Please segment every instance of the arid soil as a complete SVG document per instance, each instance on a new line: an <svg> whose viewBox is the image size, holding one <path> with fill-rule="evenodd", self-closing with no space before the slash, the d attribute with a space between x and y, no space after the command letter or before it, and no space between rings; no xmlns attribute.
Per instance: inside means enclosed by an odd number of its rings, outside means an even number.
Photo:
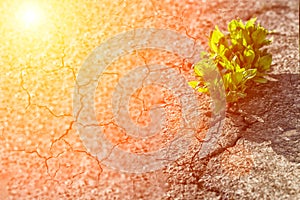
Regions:
<svg viewBox="0 0 300 200"><path fill-rule="evenodd" d="M226 14L221 16L216 13L218 24L222 24L234 16L245 20L256 16L261 24L274 31L273 37L274 41L270 49L273 54L273 61L270 81L266 84L255 86L247 90L248 96L227 111L226 116L225 135L222 139L221 144L214 155L205 159L194 161L196 157L184 158L180 163L169 168L173 170L170 180L172 186L168 193L168 199L299 199L298 191L300 152L299 102L300 98L299 81L299 4L295 1L272 1L268 3L261 1L251 2L247 1L222 1L217 7Z"/></svg>
<svg viewBox="0 0 300 200"><path fill-rule="evenodd" d="M40 1L40 6L44 11L43 25L26 27L19 23L16 12L22 1L0 1L0 62L1 66L0 89L0 199L96 199L145 199L272 199L300 199L299 187L300 179L300 87L299 46L299 0L273 0L269 1L241 0L195 0L133 1L117 0L85 1ZM268 47L273 56L272 68L268 84L255 85L247 90L247 97L226 110L224 125L216 143L212 147L211 151L203 157L198 156L212 115L209 109L210 98L202 94L196 94L203 113L199 116L200 126L189 149L175 161L169 163L162 169L147 173L127 173L112 169L94 156L92 150L85 147L75 124L77 119L73 112L73 100L76 78L88 55L101 44L118 33L138 28L155 28L173 30L190 38L204 50L208 48L208 35L215 25L226 31L228 21L237 18L247 20L257 16L257 21L263 26L272 31L273 43ZM175 69L188 80L192 79L192 63L187 63L185 59L166 51L140 50L115 60L110 65L102 75L95 93L95 108L98 122L107 138L116 146L136 153L140 153L159 148L167 143L179 127L178 122L182 108L170 91L148 87L136 91L131 99L130 116L135 123L143 126L149 123L151 106L155 104L165 105L168 127L157 137L152 137L150 141L139 140L129 137L123 129L118 127L112 112L111 98L120 78L139 65L147 66L155 63L159 63ZM95 150L101 152L102 145L96 145ZM122 157L125 164L135 166Z"/></svg>

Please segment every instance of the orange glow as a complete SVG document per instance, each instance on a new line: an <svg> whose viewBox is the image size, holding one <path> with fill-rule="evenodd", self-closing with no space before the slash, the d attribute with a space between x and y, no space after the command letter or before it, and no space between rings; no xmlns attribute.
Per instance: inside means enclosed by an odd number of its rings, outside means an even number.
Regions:
<svg viewBox="0 0 300 200"><path fill-rule="evenodd" d="M196 12L202 5L190 7L191 12L182 12L186 8L185 1L178 1L174 7L161 1L156 1L154 6L151 1L96 0L92 1L80 0L76 1L48 0L41 1L9 0L0 2L0 54L0 64L1 68L0 89L0 200L4 194L13 199L74 199L83 194L82 199L105 199L105 195L111 195L109 191L130 193L132 199L137 198L135 190L129 191L123 188L125 184L133 188L130 175L125 176L104 166L99 161L89 154L84 146L75 126L72 107L74 88L78 72L88 55L97 47L107 39L119 33L136 28L155 28L170 29L186 34L186 30L194 38L204 35L204 31L201 26L200 14ZM146 49L122 57L111 64L99 79L98 87L95 93L95 109L99 124L103 126L105 136L112 142L122 149L135 153L143 153L157 150L171 142L183 122L180 100L169 90L153 86L145 87L131 96L129 108L131 118L137 125L146 126L150 121L150 109L155 106L164 105L166 128L155 136L145 139L130 138L117 126L113 122L114 118L111 103L111 97L119 79L135 67L150 64L162 64L175 68L185 77L190 77L189 67L184 68L184 60L173 53ZM149 180L155 184L147 185L147 190L152 196L148 199L160 199L158 192L165 183L156 184L157 180L163 182L163 177L156 178L151 176ZM200 127L206 130L208 126L208 121L200 115L201 121ZM205 138L205 131L200 131L198 137ZM125 199L124 194L117 194L118 198ZM185 13L185 17L166 17L173 15L181 16ZM201 104L209 105L208 101ZM139 100L147 97L146 101ZM160 10L164 12L155 12Z"/></svg>

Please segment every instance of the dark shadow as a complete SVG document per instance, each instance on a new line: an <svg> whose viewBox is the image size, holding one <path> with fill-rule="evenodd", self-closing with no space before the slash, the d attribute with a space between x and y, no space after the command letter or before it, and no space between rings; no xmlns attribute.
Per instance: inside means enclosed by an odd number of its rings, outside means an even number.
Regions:
<svg viewBox="0 0 300 200"><path fill-rule="evenodd" d="M269 83L257 85L247 90L247 97L239 102L238 118L242 118L243 125L239 124L241 128L241 136L247 140L260 143L266 141L271 141L270 145L277 154L282 155L290 161L300 163L300 117L299 119L300 111L300 74L282 74L278 75L272 75L272 77L278 81L269 81Z"/></svg>

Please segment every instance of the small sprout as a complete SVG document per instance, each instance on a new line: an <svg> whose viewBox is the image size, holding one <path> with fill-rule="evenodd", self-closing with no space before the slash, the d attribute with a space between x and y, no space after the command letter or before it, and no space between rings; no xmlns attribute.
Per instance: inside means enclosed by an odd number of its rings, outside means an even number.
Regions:
<svg viewBox="0 0 300 200"><path fill-rule="evenodd" d="M228 25L228 33L223 33L219 30L218 26L210 33L209 42L210 51L208 56L204 52L202 55L202 60L194 65L195 76L199 79L198 80L189 82L190 86L196 89L200 92L207 93L209 92L208 87L209 83L205 81L205 74L210 74L204 71L209 69L208 64L212 67L217 66L222 77L223 82L226 95L227 102L236 102L240 99L246 97L245 91L249 85L250 82L261 83L265 83L268 81L265 77L270 70L270 68L272 61L272 55L265 49L261 49L265 46L270 44L272 40L266 38L270 32L259 24L256 24L256 18L252 18L244 24L241 20L232 20Z"/></svg>

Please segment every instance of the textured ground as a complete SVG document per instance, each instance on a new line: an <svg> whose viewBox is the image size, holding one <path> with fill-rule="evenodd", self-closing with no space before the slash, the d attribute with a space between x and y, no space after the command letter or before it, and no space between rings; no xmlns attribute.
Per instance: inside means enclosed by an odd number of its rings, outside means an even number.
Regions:
<svg viewBox="0 0 300 200"><path fill-rule="evenodd" d="M41 26L23 27L15 15L22 1L0 1L0 61L1 67L0 86L0 199L299 199L300 165L300 139L299 115L300 111L299 64L299 2L295 0L250 1L238 0L186 1L108 1L63 1L40 1L40 6L45 15ZM194 144L181 158L162 169L154 172L141 174L129 174L113 170L103 164L89 153L84 146L74 125L76 120L73 116L72 99L77 74L84 61L91 52L105 40L120 32L137 28L158 28L174 30L191 38L206 48L209 31L217 24L222 30L230 20L237 17L246 20L255 16L264 27L275 31L272 35L274 42L269 48L273 55L272 74L273 81L248 90L249 95L233 110L226 112L226 121L220 143L212 155L201 159L195 156L201 145L196 138ZM106 137L121 148L137 153L150 151L162 147L176 133L178 116L181 111L180 105L171 92L151 87L145 88L132 95L130 111L132 120L143 127L149 123L149 108L155 104L164 104L168 126L158 137L153 137L148 141L133 139L124 134L113 121L110 99L119 79L138 65L160 63L176 69L190 80L190 65L176 55L169 52L161 52L153 50L143 50L129 54L112 63L102 77L95 94L95 105L99 126L103 127ZM204 137L210 115L208 111L200 117L199 138ZM199 100L202 110L208 107L209 99L200 95Z"/></svg>

